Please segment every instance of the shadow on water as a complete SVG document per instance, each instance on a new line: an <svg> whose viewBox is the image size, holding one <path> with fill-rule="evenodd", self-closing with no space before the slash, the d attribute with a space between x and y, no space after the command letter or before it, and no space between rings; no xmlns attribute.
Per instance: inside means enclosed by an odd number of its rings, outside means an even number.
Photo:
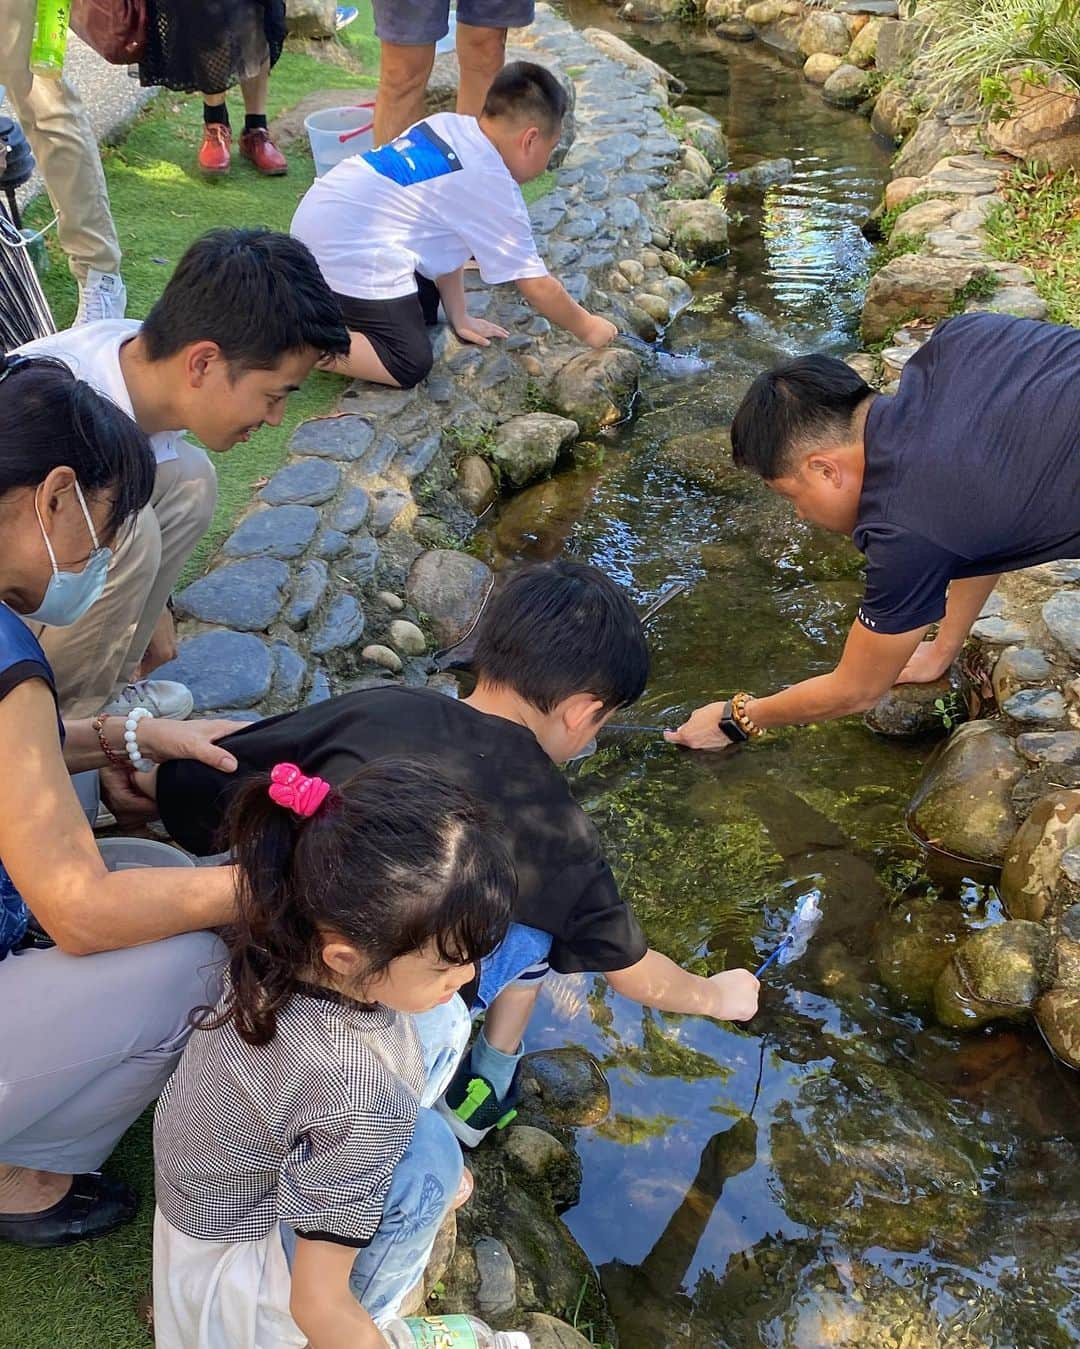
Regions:
<svg viewBox="0 0 1080 1349"><path fill-rule="evenodd" d="M624 888L656 946L701 972L758 963L778 939L800 893L819 887L826 918L802 961L768 972L760 1014L748 1028L648 1012L615 996L601 979L553 978L542 1000L529 1047L582 1042L602 1061L612 1086L612 1118L579 1136L585 1175L582 1202L567 1220L602 1272L624 1349L688 1346L1055 1347L1080 1343L1080 1092L1027 1029L997 1028L966 1038L937 1029L926 1005L933 978L961 933L1002 917L986 878L928 870L903 825L904 807L931 746L882 741L853 720L777 734L732 757L689 756L652 737L614 736L576 770L576 791L600 829ZM598 443L584 463L507 501L478 542L497 565L567 553L599 564L645 606L674 578L691 586L649 625L655 672L642 703L620 720L672 724L699 702L739 688L771 689L834 665L861 589L860 559L847 541L815 532L728 464L726 426L748 381L764 366L793 352L851 350L867 253L858 225L881 194L888 158L857 118L828 108L800 77L763 53L706 39L677 47L651 28L647 50L686 79L689 99L722 118L736 166L784 154L795 161L795 177L754 204L727 260L695 277L696 302L667 335L667 346L708 358L708 374L673 382L650 366L634 421ZM610 8L570 0L576 21L617 26Z"/></svg>

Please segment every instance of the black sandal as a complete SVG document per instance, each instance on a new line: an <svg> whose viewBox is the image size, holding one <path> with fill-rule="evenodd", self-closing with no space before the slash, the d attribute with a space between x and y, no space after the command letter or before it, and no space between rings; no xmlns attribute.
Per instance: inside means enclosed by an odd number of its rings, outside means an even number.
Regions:
<svg viewBox="0 0 1080 1349"><path fill-rule="evenodd" d="M40 1212L24 1214L0 1214L0 1241L31 1247L62 1246L104 1235L134 1218L138 1202L133 1191L123 1183L105 1178L99 1172L75 1176L67 1193L59 1202Z"/></svg>

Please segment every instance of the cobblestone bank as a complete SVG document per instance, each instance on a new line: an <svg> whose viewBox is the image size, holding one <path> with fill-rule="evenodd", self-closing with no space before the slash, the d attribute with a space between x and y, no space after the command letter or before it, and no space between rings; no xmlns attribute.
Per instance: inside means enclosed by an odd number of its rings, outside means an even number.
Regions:
<svg viewBox="0 0 1080 1349"><path fill-rule="evenodd" d="M263 715L392 678L421 684L431 676L431 644L448 645L470 625L489 588L488 567L459 550L502 483L516 487L546 472L585 435L624 415L635 391L639 358L621 347L587 353L523 303L513 285L486 289L468 273L471 311L504 325L513 335L486 348L461 344L447 326L435 330L436 367L420 387L405 392L358 383L345 390L338 415L306 422L294 434L288 462L258 491L207 573L177 596L182 638L178 659L159 673L183 680L194 692L196 714L239 711ZM716 119L688 110L712 159L677 141L664 125L670 76L625 44L597 30L581 34L543 5L532 28L517 35L516 53L549 64L574 94L573 137L551 189L530 208L540 251L574 297L641 337L652 338L691 297L668 231L653 223L668 176L692 163L703 196L727 152ZM671 227L695 252L723 251L727 217L709 202L676 204L709 212L709 231L694 233L681 216Z"/></svg>

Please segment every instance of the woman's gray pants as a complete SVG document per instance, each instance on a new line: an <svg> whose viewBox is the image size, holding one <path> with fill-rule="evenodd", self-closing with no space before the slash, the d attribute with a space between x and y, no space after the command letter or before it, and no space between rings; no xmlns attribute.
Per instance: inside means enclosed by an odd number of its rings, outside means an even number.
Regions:
<svg viewBox="0 0 1080 1349"><path fill-rule="evenodd" d="M194 1008L218 1001L225 948L213 934L198 932L132 948L81 957L68 956L57 949L29 949L0 961L0 1163L66 1174L98 1170L127 1129L160 1092L178 1060L189 1033L189 1015ZM91 821L97 810L97 773L73 777L73 783Z"/></svg>

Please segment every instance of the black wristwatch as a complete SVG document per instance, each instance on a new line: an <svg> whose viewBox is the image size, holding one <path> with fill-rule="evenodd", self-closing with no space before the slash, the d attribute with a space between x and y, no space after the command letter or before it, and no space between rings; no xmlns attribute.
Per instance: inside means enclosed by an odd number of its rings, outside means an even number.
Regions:
<svg viewBox="0 0 1080 1349"><path fill-rule="evenodd" d="M734 743L739 744L747 742L750 738L748 734L733 716L731 700L722 704L722 711L719 723L719 729Z"/></svg>

